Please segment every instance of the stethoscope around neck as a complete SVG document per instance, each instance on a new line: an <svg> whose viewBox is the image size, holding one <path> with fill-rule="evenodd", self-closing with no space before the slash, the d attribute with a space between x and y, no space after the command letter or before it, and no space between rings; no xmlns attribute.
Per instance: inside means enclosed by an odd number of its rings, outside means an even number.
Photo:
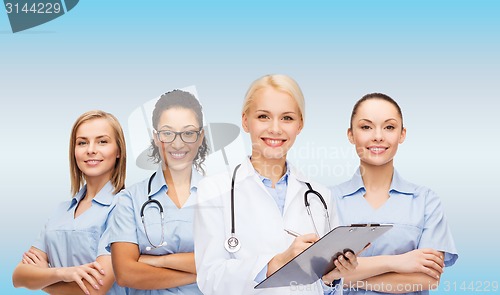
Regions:
<svg viewBox="0 0 500 295"><path fill-rule="evenodd" d="M145 202L143 204L140 211L141 220L143 225L146 237L151 246L146 246L146 251L150 251L153 249L159 248L167 245L167 243L164 239L164 213L163 208L161 204L158 200L152 199L152 195L150 194L151 190L151 184L156 174L156 172L151 175L148 184L148 200ZM147 229L145 221L144 212L146 207L151 204L155 204L158 208L160 214L161 220L161 240L159 244L155 244L150 240Z"/></svg>
<svg viewBox="0 0 500 295"><path fill-rule="evenodd" d="M234 198L234 190L236 174L241 165L242 164L238 164L235 168L233 172L231 184L231 233L229 238L225 240L224 245L225 249L230 253L234 253L240 250L241 246L241 242L239 240L236 236L235 231ZM321 194L313 189L310 183L306 182L308 189L304 194L304 204L313 224L316 233L319 237L319 233L318 231L311 212L310 205L308 198L311 193L319 198L322 204L324 209L324 215L326 219L328 224L329 230L331 230L330 218L329 216L327 204Z"/></svg>

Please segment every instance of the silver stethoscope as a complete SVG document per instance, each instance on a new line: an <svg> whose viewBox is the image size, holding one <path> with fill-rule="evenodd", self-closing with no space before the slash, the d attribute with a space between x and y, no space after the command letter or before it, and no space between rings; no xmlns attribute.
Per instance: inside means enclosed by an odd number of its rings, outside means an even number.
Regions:
<svg viewBox="0 0 500 295"><path fill-rule="evenodd" d="M234 188L236 173L239 168L242 165L240 164L235 167L233 172L231 184L231 236L225 241L224 246L227 251L231 253L234 253L240 250L241 244L239 240L235 234L235 227L234 204ZM327 204L321 194L313 189L310 183L306 182L308 189L304 194L304 201L307 212L310 217L316 233L320 236L310 209L310 204L308 198L311 193L319 198L323 205L325 218L327 219L329 230L331 230L331 226L330 221Z"/></svg>
<svg viewBox="0 0 500 295"><path fill-rule="evenodd" d="M148 183L148 200L142 205L140 213L141 219L144 229L146 237L151 246L146 246L146 251L150 251L150 250L162 247L167 245L167 243L164 239L164 215L163 208L161 204L158 200L152 199L152 195L150 195L151 189L151 184L153 179L156 174L156 172L151 175L151 176ZM144 213L145 207L151 204L155 204L157 206L153 206L158 209L161 217L161 240L159 244L153 244L150 239L148 233L145 221Z"/></svg>

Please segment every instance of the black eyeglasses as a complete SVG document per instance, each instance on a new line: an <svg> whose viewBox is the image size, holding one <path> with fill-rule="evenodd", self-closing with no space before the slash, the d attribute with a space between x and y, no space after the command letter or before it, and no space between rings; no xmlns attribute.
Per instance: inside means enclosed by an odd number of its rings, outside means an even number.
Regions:
<svg viewBox="0 0 500 295"><path fill-rule="evenodd" d="M158 140L164 143L171 143L179 136L184 143L194 143L198 140L201 133L202 128L200 127L198 131L193 130L189 130L185 131L177 132L169 130L164 130L156 131L157 136Z"/></svg>

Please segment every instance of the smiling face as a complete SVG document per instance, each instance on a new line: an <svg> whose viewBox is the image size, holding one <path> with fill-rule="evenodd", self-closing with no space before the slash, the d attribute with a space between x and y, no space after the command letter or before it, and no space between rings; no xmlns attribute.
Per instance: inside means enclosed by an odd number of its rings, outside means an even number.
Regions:
<svg viewBox="0 0 500 295"><path fill-rule="evenodd" d="M79 126L76 132L76 139L74 151L75 160L78 167L82 172L87 181L93 178L104 178L107 182L111 177L115 168L116 160L120 157L120 153L114 131L107 120L103 118L99 118L86 121Z"/></svg>
<svg viewBox="0 0 500 295"><path fill-rule="evenodd" d="M247 111L242 114L242 125L244 130L250 134L252 145L252 159L259 159L270 160L285 159L288 151L292 146L303 125L302 118L297 102L288 94L268 86L257 90L253 95L254 97Z"/></svg>
<svg viewBox="0 0 500 295"><path fill-rule="evenodd" d="M196 142L192 143L185 143L181 138L180 134L178 134L173 142L165 143L160 141L156 133L153 134L155 144L159 149L163 163L166 164L171 171L178 171L187 169L192 170L193 161L197 154L203 139L203 131ZM174 107L163 111L158 122L158 126L155 126L158 132L170 131L175 132L195 132L199 131L201 126L199 124L194 111L186 108L178 107Z"/></svg>
<svg viewBox="0 0 500 295"><path fill-rule="evenodd" d="M406 129L402 127L402 117L395 105L385 100L374 97L363 101L358 107L355 114L352 119L352 128L348 128L348 137L350 142L355 145L357 154L360 158L361 165L366 166L375 166L392 165L393 159L396 154L399 144L403 143L406 135Z"/></svg>

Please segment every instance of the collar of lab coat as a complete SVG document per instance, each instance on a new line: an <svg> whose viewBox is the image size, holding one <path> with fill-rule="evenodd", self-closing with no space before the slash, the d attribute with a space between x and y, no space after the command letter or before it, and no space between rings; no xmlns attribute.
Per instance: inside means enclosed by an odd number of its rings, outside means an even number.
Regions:
<svg viewBox="0 0 500 295"><path fill-rule="evenodd" d="M245 160L241 163L241 167L239 168L235 182L237 183L241 181L247 177L257 176L258 177L259 176L257 172L253 166L250 160L250 157L245 157ZM297 168L292 165L287 161L286 160L286 164L290 171L290 175L294 179L298 181L303 183L308 182L308 180Z"/></svg>
<svg viewBox="0 0 500 295"><path fill-rule="evenodd" d="M284 214L285 214L289 205L298 194L301 190L305 190L307 188L304 182L308 182L308 179L296 168L287 161L286 163L290 170L290 173L288 179L288 183L286 196L284 210ZM269 193L260 179L258 174L251 162L249 157L246 157L238 171L235 181L235 184L249 178L253 177L255 182L260 186L264 193L269 194Z"/></svg>

